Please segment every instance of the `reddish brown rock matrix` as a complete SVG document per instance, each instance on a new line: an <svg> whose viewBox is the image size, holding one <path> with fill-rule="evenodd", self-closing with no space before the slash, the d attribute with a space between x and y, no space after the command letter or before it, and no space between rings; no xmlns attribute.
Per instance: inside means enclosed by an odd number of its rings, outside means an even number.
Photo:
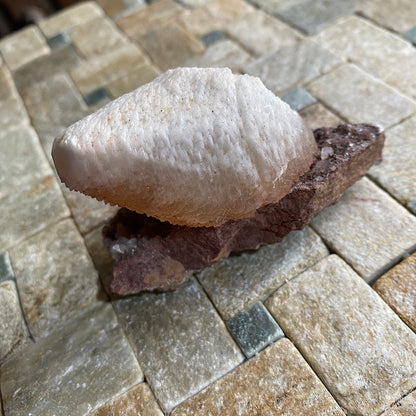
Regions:
<svg viewBox="0 0 416 416"><path fill-rule="evenodd" d="M115 260L114 277L111 287L112 292L122 295L137 293L143 291L161 291L174 289L180 285L187 275L210 266L231 253L256 248L263 244L271 244L281 241L290 231L304 228L321 210L337 201L345 190L365 174L374 163L381 160L381 154L384 142L384 133L376 126L365 124L347 124L332 128L320 128L313 131L320 151L320 156L316 157L309 171L299 179L288 194L278 202L258 209L253 217L226 223L218 227L190 227L173 225L121 208L116 215L103 229L104 242Z"/></svg>

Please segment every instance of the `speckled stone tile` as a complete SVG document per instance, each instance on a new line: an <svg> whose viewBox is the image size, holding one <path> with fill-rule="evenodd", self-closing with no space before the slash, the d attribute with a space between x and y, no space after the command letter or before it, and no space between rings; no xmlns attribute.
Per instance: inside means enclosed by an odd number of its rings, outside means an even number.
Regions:
<svg viewBox="0 0 416 416"><path fill-rule="evenodd" d="M413 416L416 408L416 391L413 392L406 396L398 402L389 409L382 413L380 416Z"/></svg>
<svg viewBox="0 0 416 416"><path fill-rule="evenodd" d="M293 26L301 30L306 34L310 35L318 32L340 17L354 13L357 1L355 0L330 1L324 0L301 0L299 1L293 2L287 7L281 7L278 11L278 15Z"/></svg>
<svg viewBox="0 0 416 416"><path fill-rule="evenodd" d="M216 382L203 391L182 404L173 411L172 416L217 416L224 415L225 409L228 414L243 416L256 415L336 416L340 416L344 414L302 357L290 341L285 338L280 340L262 352Z"/></svg>
<svg viewBox="0 0 416 416"><path fill-rule="evenodd" d="M123 46L126 42L127 38L121 34L112 21L106 18L98 18L76 27L71 31L70 36L73 44L82 55L86 58L111 51Z"/></svg>
<svg viewBox="0 0 416 416"><path fill-rule="evenodd" d="M286 24L260 10L257 10L252 13L249 13L241 19L227 25L226 31L235 41L240 43L244 48L255 56L259 56L272 53L276 51L283 46L292 45L301 39L300 34Z"/></svg>
<svg viewBox="0 0 416 416"><path fill-rule="evenodd" d="M157 26L138 38L140 44L150 57L153 63L163 71L179 66L194 56L203 53L205 49L201 41L183 29L183 27L176 22L172 22Z"/></svg>
<svg viewBox="0 0 416 416"><path fill-rule="evenodd" d="M8 281L0 282L0 331L1 335L0 344L0 364L10 357L10 355L22 349L22 347L30 342L29 334L27 330L21 310L15 282L11 280Z"/></svg>
<svg viewBox="0 0 416 416"><path fill-rule="evenodd" d="M0 41L0 51L2 54L8 67L13 71L33 60L41 56L49 53L50 49L40 31L36 26L29 26L16 32Z"/></svg>
<svg viewBox="0 0 416 416"><path fill-rule="evenodd" d="M98 56L94 56L87 60L82 62L69 73L82 94L86 94L122 76L127 74L133 69L141 66L146 63L146 59L141 50L135 45L131 43L126 44L110 52Z"/></svg>
<svg viewBox="0 0 416 416"><path fill-rule="evenodd" d="M153 394L147 383L141 383L120 396L114 398L108 403L91 414L91 416L120 416L118 415L127 416L163 416L163 414L155 399Z"/></svg>
<svg viewBox="0 0 416 416"><path fill-rule="evenodd" d="M116 98L126 93L134 90L142 85L147 83L151 81L160 74L160 71L154 66L150 64L146 64L131 71L126 75L116 80L111 82L105 86L106 90L108 91L112 98Z"/></svg>
<svg viewBox="0 0 416 416"><path fill-rule="evenodd" d="M319 377L343 409L350 415L377 415L416 386L416 336L382 300L348 265L335 255L331 255L279 289L267 305L288 337L292 340Z"/></svg>
<svg viewBox="0 0 416 416"><path fill-rule="evenodd" d="M129 338L147 380L163 410L168 411L235 367L242 361L243 357L214 308L197 282L193 279L172 293L155 294L147 294L117 301L113 303L121 324Z"/></svg>
<svg viewBox="0 0 416 416"><path fill-rule="evenodd" d="M248 74L260 77L267 87L274 92L279 95L301 84L307 83L322 74L328 71L335 66L341 63L341 59L312 41L308 39L291 46L283 47L274 53L261 58L248 65L244 70Z"/></svg>
<svg viewBox="0 0 416 416"><path fill-rule="evenodd" d="M8 252L4 252L0 253L0 283L5 282L11 280L15 280L15 276L10 262L10 258Z"/></svg>
<svg viewBox="0 0 416 416"><path fill-rule="evenodd" d="M216 43L210 46L206 49L205 53L189 60L185 64L186 66L209 67L228 67L235 73L240 73L247 64L252 61L252 57L234 42L230 40L225 40Z"/></svg>
<svg viewBox="0 0 416 416"><path fill-rule="evenodd" d="M10 194L14 194L21 188L33 185L52 173L37 136L34 130L30 127L23 126L10 131L4 135L0 135L0 200L7 198Z"/></svg>
<svg viewBox="0 0 416 416"><path fill-rule="evenodd" d="M0 228L2 231L0 234L0 251L3 251L17 244L23 240L62 218L69 216L69 211L64 199L53 174L53 172L39 181L19 190L12 194L7 198L0 201Z"/></svg>
<svg viewBox="0 0 416 416"><path fill-rule="evenodd" d="M262 303L258 301L237 314L226 322L227 327L247 358L254 356L270 344L280 338L284 337L284 333Z"/></svg>
<svg viewBox="0 0 416 416"><path fill-rule="evenodd" d="M96 0L96 2L105 12L110 18L116 19L121 17L132 13L138 10L147 6L146 0L121 0L117 1L111 0Z"/></svg>
<svg viewBox="0 0 416 416"><path fill-rule="evenodd" d="M312 95L304 88L300 87L289 91L280 98L290 105L295 111L299 111L317 102L316 98Z"/></svg>
<svg viewBox="0 0 416 416"><path fill-rule="evenodd" d="M312 222L312 226L335 252L340 254L367 282L371 282L382 272L409 250L416 246L416 218L368 179L364 177L345 192L338 203L322 211Z"/></svg>
<svg viewBox="0 0 416 416"><path fill-rule="evenodd" d="M250 2L266 12L273 15L276 15L280 9L283 9L288 6L291 5L293 0L250 0Z"/></svg>
<svg viewBox="0 0 416 416"><path fill-rule="evenodd" d="M31 333L35 339L44 337L54 330L58 325L63 325L71 318L99 302L105 298L98 276L84 243L72 220L68 219L51 226L10 250L10 257L15 273L23 310Z"/></svg>
<svg viewBox="0 0 416 416"><path fill-rule="evenodd" d="M415 26L410 29L402 34L403 38L410 42L414 45L416 45L416 26Z"/></svg>
<svg viewBox="0 0 416 416"><path fill-rule="evenodd" d="M29 125L29 119L25 108L20 97L15 94L13 97L3 101L0 101L0 135L20 125Z"/></svg>
<svg viewBox="0 0 416 416"><path fill-rule="evenodd" d="M414 332L416 332L416 254L414 254L406 259L386 273L376 281L373 287L393 310L401 317Z"/></svg>
<svg viewBox="0 0 416 416"><path fill-rule="evenodd" d="M375 21L379 25L397 32L403 32L416 25L416 3L412 0L368 0L366 1L360 2L360 12L362 13L371 20Z"/></svg>
<svg viewBox="0 0 416 416"><path fill-rule="evenodd" d="M384 188L404 205L416 199L416 165L414 162L416 159L416 117L411 117L404 122L390 129L386 133L386 140L383 152L383 161L379 164L370 169L370 176L383 186Z"/></svg>
<svg viewBox="0 0 416 416"><path fill-rule="evenodd" d="M316 103L303 109L299 111L299 113L312 130L321 127L335 127L341 123L341 119L336 115L330 111L320 103Z"/></svg>
<svg viewBox="0 0 416 416"><path fill-rule="evenodd" d="M415 102L401 94L396 90L352 64L347 64L336 69L311 83L308 88L316 97L320 99L331 109L350 122L354 123L367 122L380 125L385 128L397 123L410 115L416 111L416 107Z"/></svg>
<svg viewBox="0 0 416 416"><path fill-rule="evenodd" d="M35 416L85 416L95 409L101 406L113 397L122 393L143 380L143 374L126 339L121 330L110 304L95 307L60 327L51 335L27 347L18 357L14 357L2 366L1 387L5 412L8 416L30 415Z"/></svg>
<svg viewBox="0 0 416 416"><path fill-rule="evenodd" d="M416 85L414 81L414 69L416 65L416 49L399 36L392 33L364 19L354 16L350 16L341 20L316 36L315 40L335 53L355 63L368 72L400 90L407 96L416 97Z"/></svg>
<svg viewBox="0 0 416 416"><path fill-rule="evenodd" d="M68 30L76 26L87 22L103 15L103 11L94 1L86 1L63 10L39 22L39 26L46 37L51 37L60 32Z"/></svg>
<svg viewBox="0 0 416 416"><path fill-rule="evenodd" d="M210 268L200 273L198 277L223 319L227 320L256 300L263 300L283 284L317 262L328 254L327 250L321 239L308 227L301 231L294 231L278 244L264 246L251 253L245 253L222 260Z"/></svg>

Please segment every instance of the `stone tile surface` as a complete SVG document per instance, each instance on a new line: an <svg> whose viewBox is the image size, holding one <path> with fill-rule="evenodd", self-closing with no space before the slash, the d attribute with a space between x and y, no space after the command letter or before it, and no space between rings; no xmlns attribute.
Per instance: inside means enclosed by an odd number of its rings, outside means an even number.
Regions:
<svg viewBox="0 0 416 416"><path fill-rule="evenodd" d="M86 1L63 10L39 22L39 26L46 37L50 37L79 25L87 22L103 15L102 9L93 1Z"/></svg>
<svg viewBox="0 0 416 416"><path fill-rule="evenodd" d="M147 61L141 50L135 45L131 43L127 43L121 47L102 55L91 57L89 60L83 61L70 72L72 78L82 94L86 94L120 77L129 73L133 68L141 66Z"/></svg>
<svg viewBox="0 0 416 416"><path fill-rule="evenodd" d="M1 335L0 342L0 364L10 357L11 354L21 349L26 343L27 345L30 341L29 334L27 330L21 310L16 286L14 281L10 280L8 281L0 282L0 331Z"/></svg>
<svg viewBox="0 0 416 416"><path fill-rule="evenodd" d="M390 265L399 259L401 255L416 246L416 218L368 179L364 177L346 191L338 203L322 211L312 222L312 226L335 252L339 254L368 282L373 281L382 270L386 270Z"/></svg>
<svg viewBox="0 0 416 416"><path fill-rule="evenodd" d="M413 392L406 396L394 405L389 409L381 414L380 416L412 416L416 408L416 391Z"/></svg>
<svg viewBox="0 0 416 416"><path fill-rule="evenodd" d="M401 317L414 332L416 332L416 254L414 254L406 259L386 273L376 281L373 287L393 310Z"/></svg>
<svg viewBox="0 0 416 416"><path fill-rule="evenodd" d="M256 56L273 53L283 46L292 45L301 39L300 34L286 24L260 10L248 14L241 19L227 25L226 32L237 42L241 43L246 50Z"/></svg>
<svg viewBox="0 0 416 416"><path fill-rule="evenodd" d="M13 97L15 94L15 90L13 78L11 74L6 65L1 65L0 63L0 101L4 101L8 99Z"/></svg>
<svg viewBox="0 0 416 416"><path fill-rule="evenodd" d="M225 325L221 320L198 283L193 279L174 292L159 294L147 294L117 301L113 303L121 324L126 332L148 382L164 411L168 411L235 367L243 360L243 356L227 331Z"/></svg>
<svg viewBox="0 0 416 416"><path fill-rule="evenodd" d="M0 101L0 131L1 131L0 135L12 129L16 126L23 125L28 125L29 121L26 110L19 96L15 95L10 98L4 101Z"/></svg>
<svg viewBox="0 0 416 416"><path fill-rule="evenodd" d="M33 60L41 56L49 53L50 49L40 31L36 26L29 26L7 37L0 41L0 51L2 54L8 67L13 71Z"/></svg>
<svg viewBox="0 0 416 416"><path fill-rule="evenodd" d="M118 415L127 416L163 416L163 414L155 399L153 394L147 383L141 383L120 396L116 397L102 407L91 414L91 416L120 416Z"/></svg>
<svg viewBox="0 0 416 416"><path fill-rule="evenodd" d="M207 47L212 45L220 41L226 40L227 38L226 34L222 31L218 30L215 30L201 36L200 39L205 46Z"/></svg>
<svg viewBox="0 0 416 416"><path fill-rule="evenodd" d="M227 320L252 303L258 300L263 300L283 284L317 262L329 253L320 238L308 227L301 231L294 231L280 243L272 245L264 246L251 253L245 253L222 260L210 268L200 273L198 277L223 319Z"/></svg>
<svg viewBox="0 0 416 416"><path fill-rule="evenodd" d="M68 34L67 32L61 32L59 33L46 39L48 44L52 51L53 50L57 50L62 49L70 45L71 41L71 39Z"/></svg>
<svg viewBox="0 0 416 416"><path fill-rule="evenodd" d="M68 219L51 226L46 230L39 233L10 250L10 256L15 273L23 310L31 333L36 340L46 336L58 326L65 325L69 319L106 298L101 288L97 272L94 267L83 241L72 220Z"/></svg>
<svg viewBox="0 0 416 416"><path fill-rule="evenodd" d="M290 105L295 111L299 111L308 106L317 102L316 98L312 95L305 89L301 87L302 88L297 88L289 91L280 98Z"/></svg>
<svg viewBox="0 0 416 416"><path fill-rule="evenodd" d="M403 37L414 45L416 45L416 25L410 29L402 34Z"/></svg>
<svg viewBox="0 0 416 416"><path fill-rule="evenodd" d="M416 386L416 336L363 280L346 264L338 256L332 255L317 264L278 290L267 305L287 335L294 343L328 389L348 415L377 415Z"/></svg>
<svg viewBox="0 0 416 416"><path fill-rule="evenodd" d="M284 415L311 416L315 415L326 416L341 416L343 413L332 397L328 393L316 376L290 341L285 338L280 340L213 384L203 391L182 404L173 411L172 416L208 415L213 416L223 415L226 408L227 414L243 416L255 415Z"/></svg>
<svg viewBox="0 0 416 416"><path fill-rule="evenodd" d="M83 416L101 406L114 396L124 392L143 380L143 374L131 349L119 326L111 305L107 304L93 308L69 322L64 327L56 327L56 332L26 348L23 354L10 360L2 367L1 387L5 412L9 416L19 416L23 415L42 416L62 415Z"/></svg>
<svg viewBox="0 0 416 416"><path fill-rule="evenodd" d="M330 111L320 103L316 103L309 106L299 111L299 113L312 130L321 127L335 127L341 123L341 119L336 115Z"/></svg>
<svg viewBox="0 0 416 416"><path fill-rule="evenodd" d="M2 252L4 253L0 253L0 283L15 279L14 273L10 262L10 258L8 252Z"/></svg>
<svg viewBox="0 0 416 416"><path fill-rule="evenodd" d="M242 72L243 67L252 61L252 57L234 42L230 40L224 40L209 46L203 54L191 59L186 62L185 66L210 67L229 67L234 73L238 73Z"/></svg>
<svg viewBox="0 0 416 416"><path fill-rule="evenodd" d="M341 63L340 58L312 41L308 39L291 46L283 47L273 54L262 57L247 66L244 70L248 74L260 77L266 86L271 90L279 95L291 89L300 84L304 84L310 81Z"/></svg>
<svg viewBox="0 0 416 416"><path fill-rule="evenodd" d="M247 358L254 356L267 346L278 339L284 337L284 333L267 310L262 303L258 301L243 310L227 321L227 327Z"/></svg>
<svg viewBox="0 0 416 416"><path fill-rule="evenodd" d="M332 110L350 122L354 123L367 122L379 125L386 128L401 121L416 111L415 103L386 84L365 72L353 64L347 64L336 69L309 84L308 88L316 97L320 99Z"/></svg>
<svg viewBox="0 0 416 416"><path fill-rule="evenodd" d="M145 0L121 0L117 1L111 0L96 0L96 2L105 12L109 17L116 19L134 12L138 9L143 8L147 5Z"/></svg>
<svg viewBox="0 0 416 416"><path fill-rule="evenodd" d="M416 117L413 116L402 123L386 131L386 140L383 152L383 160L380 164L373 167L369 172L370 176L379 183L391 194L403 204L406 204L413 200L416 200L416 166L414 162L416 159Z"/></svg>

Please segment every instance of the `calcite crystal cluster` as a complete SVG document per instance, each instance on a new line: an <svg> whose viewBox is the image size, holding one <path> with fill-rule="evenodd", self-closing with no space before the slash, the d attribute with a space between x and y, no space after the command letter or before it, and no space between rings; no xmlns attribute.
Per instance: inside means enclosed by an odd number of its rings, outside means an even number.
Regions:
<svg viewBox="0 0 416 416"><path fill-rule="evenodd" d="M112 291L123 295L148 290L169 290L178 287L187 275L211 265L232 253L279 241L292 230L303 228L319 211L337 200L345 189L365 173L374 162L380 159L384 136L377 127L369 125L346 125L333 129L319 129L313 134L296 112L265 88L259 79L245 75L233 75L229 69L178 68L166 72L152 82L110 103L95 113L69 127L62 136L55 140L52 153L59 176L69 188L123 207L103 230L104 241L116 261Z"/></svg>

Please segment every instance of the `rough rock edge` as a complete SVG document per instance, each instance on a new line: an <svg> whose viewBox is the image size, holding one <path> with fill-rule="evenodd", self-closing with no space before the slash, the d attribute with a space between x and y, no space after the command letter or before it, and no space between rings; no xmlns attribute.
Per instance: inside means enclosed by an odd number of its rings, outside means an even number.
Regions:
<svg viewBox="0 0 416 416"><path fill-rule="evenodd" d="M381 154L384 142L384 133L377 126L366 124L347 124L332 128L320 128L313 131L320 151L320 156L316 157L309 171L294 185L289 193L278 202L258 209L253 217L226 223L218 227L191 227L174 225L121 208L116 215L103 229L104 243L111 253L115 261L111 290L120 295L134 294L143 291L163 291L175 289L192 273L203 269L234 252L257 248L263 244L277 243L293 230L299 230L305 227L322 209L337 202L345 190L363 176L374 163L381 160Z"/></svg>

